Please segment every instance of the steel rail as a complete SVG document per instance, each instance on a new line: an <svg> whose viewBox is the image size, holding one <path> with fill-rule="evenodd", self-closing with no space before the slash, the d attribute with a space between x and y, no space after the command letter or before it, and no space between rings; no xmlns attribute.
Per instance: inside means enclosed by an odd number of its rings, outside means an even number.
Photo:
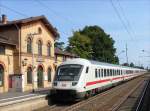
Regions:
<svg viewBox="0 0 150 111"><path fill-rule="evenodd" d="M120 99L121 100L117 102L110 110L113 111L117 111L120 107L127 99L139 86L144 82L142 81L140 82L128 93L123 97Z"/></svg>
<svg viewBox="0 0 150 111"><path fill-rule="evenodd" d="M150 80L147 80L147 83L142 94L139 102L135 111L140 111L143 104L143 101L147 90L150 83Z"/></svg>

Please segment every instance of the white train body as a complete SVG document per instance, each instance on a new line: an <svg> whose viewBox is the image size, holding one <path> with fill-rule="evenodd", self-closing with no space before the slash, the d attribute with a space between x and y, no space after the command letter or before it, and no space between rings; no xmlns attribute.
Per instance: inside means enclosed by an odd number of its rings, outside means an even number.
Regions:
<svg viewBox="0 0 150 111"><path fill-rule="evenodd" d="M99 91L111 86L115 85L120 82L123 81L128 80L132 78L140 75L144 73L145 71L145 70L134 68L127 67L116 65L105 63L87 60L86 59L76 58L78 59L74 59L68 60L63 63L58 67L55 78L53 84L53 88L56 92L56 94L65 95L71 95L76 98L81 98L88 94L99 92Z"/></svg>

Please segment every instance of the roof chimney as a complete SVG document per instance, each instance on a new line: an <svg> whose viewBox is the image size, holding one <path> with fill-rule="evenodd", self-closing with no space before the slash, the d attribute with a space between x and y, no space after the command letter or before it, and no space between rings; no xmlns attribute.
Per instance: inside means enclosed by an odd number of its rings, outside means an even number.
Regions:
<svg viewBox="0 0 150 111"><path fill-rule="evenodd" d="M4 13L2 16L2 23L5 24L7 23L7 17Z"/></svg>

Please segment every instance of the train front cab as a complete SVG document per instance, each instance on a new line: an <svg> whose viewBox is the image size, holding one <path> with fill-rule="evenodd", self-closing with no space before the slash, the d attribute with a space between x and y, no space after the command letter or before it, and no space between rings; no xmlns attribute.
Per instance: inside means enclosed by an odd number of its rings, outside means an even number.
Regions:
<svg viewBox="0 0 150 111"><path fill-rule="evenodd" d="M80 79L82 79L85 78L80 76L85 76L81 73L84 72L86 70L84 66L83 65L75 64L65 64L67 65L62 65L58 67L54 80L53 85L52 95L55 95L56 97L56 98L60 99L64 98L65 100L70 99L76 99L83 98L83 97L85 94L85 92L80 91L82 90L81 87L82 87L84 83L82 82L78 82L80 81L84 81Z"/></svg>

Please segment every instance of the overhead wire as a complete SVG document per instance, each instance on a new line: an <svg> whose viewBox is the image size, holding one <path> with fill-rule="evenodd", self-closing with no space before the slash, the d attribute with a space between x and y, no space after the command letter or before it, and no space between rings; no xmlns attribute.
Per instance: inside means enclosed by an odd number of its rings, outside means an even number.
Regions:
<svg viewBox="0 0 150 111"><path fill-rule="evenodd" d="M129 31L125 23L120 14L118 10L114 4L112 0L110 0L110 2L113 8L116 13L116 14L118 17L121 23L128 34L131 38L132 39L133 39L132 36L131 32Z"/></svg>
<svg viewBox="0 0 150 111"><path fill-rule="evenodd" d="M135 45L138 45L134 42L135 41L135 38L136 36L135 36L135 33L127 17L127 18L122 6L121 5L119 0L116 0L118 2L118 5L121 12L121 14L119 13L119 11L118 11L117 7L114 4L112 0L110 0L111 4L119 19L119 18L126 31L132 40L132 43L134 43ZM123 15L124 19L122 17L121 14ZM128 28L130 28L130 30ZM124 20L126 20L124 21ZM125 21L127 21L125 22ZM126 24L126 23L128 23Z"/></svg>
<svg viewBox="0 0 150 111"><path fill-rule="evenodd" d="M122 15L123 15L125 22L126 20L127 25L130 29L130 31L132 34L132 36L134 39L135 40L136 35L131 24L130 23L124 11L122 6L121 5L120 1L118 0L117 0L119 7L120 10ZM133 42L136 46L138 44L134 42Z"/></svg>
<svg viewBox="0 0 150 111"><path fill-rule="evenodd" d="M132 26L131 25L124 11L122 6L121 5L120 1L118 0L117 1L119 5L120 11L121 11L123 16L127 23L129 28L130 28L130 32L131 31L133 36L135 37L135 33Z"/></svg>
<svg viewBox="0 0 150 111"><path fill-rule="evenodd" d="M0 7L2 7L6 9L15 13L24 17L28 17L28 15L24 14L21 12L15 10L5 5L1 4L0 3Z"/></svg>
<svg viewBox="0 0 150 111"><path fill-rule="evenodd" d="M65 21L70 22L70 23L75 25L73 21L71 21L68 17L64 16L60 13L47 6L47 5L39 0L33 0L35 1L41 5L44 5L42 6L46 8L50 11L56 16L63 18Z"/></svg>

